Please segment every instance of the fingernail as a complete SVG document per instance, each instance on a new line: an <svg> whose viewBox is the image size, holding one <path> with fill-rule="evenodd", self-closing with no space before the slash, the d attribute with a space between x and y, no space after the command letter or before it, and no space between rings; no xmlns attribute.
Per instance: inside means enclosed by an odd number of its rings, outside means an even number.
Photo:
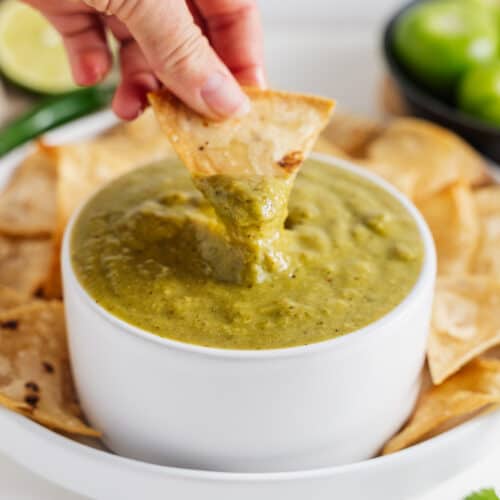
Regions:
<svg viewBox="0 0 500 500"><path fill-rule="evenodd" d="M241 117L250 111L250 103L248 98L243 92L237 83L228 76L218 72L209 77L206 81L201 90L201 95L208 107L215 113L223 117L229 116Z"/></svg>
<svg viewBox="0 0 500 500"><path fill-rule="evenodd" d="M91 85L101 81L107 73L109 67L109 63L107 59L107 56L100 51L89 51L81 55L82 74L79 79L82 80L78 83L85 85Z"/></svg>
<svg viewBox="0 0 500 500"><path fill-rule="evenodd" d="M267 82L265 73L263 68L259 67L257 67L254 71L254 79L255 83L258 87L262 89L266 89L267 87Z"/></svg>

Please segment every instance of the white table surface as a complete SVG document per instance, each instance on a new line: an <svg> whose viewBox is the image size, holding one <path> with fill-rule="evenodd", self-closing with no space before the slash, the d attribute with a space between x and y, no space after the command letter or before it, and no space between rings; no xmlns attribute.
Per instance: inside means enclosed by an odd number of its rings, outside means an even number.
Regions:
<svg viewBox="0 0 500 500"><path fill-rule="evenodd" d="M269 65L271 82L278 86L330 95L338 100L341 108L370 115L378 115L377 89L383 70L378 51L378 37L380 26L387 13L400 4L401 0L350 0L346 1L324 0L260 0L267 32L267 58ZM0 500L85 500L82 496L69 492L49 483L14 463L7 457L0 455ZM496 487L500 492L500 443L492 443L492 454L461 475L447 482L418 500L460 500L472 490L484 487Z"/></svg>

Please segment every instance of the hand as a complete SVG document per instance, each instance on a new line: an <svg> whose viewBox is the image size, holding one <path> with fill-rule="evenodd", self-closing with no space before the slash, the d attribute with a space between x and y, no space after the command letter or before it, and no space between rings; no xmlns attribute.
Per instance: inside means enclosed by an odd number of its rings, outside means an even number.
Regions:
<svg viewBox="0 0 500 500"><path fill-rule="evenodd" d="M237 83L265 87L262 48L262 32L255 0L86 0L24 0L29 4L41 11L62 35L69 57L75 81L81 85L93 85L102 80L111 69L112 59L104 29L109 29L120 44L121 82L113 99L113 109L123 119L134 119L147 105L146 94L163 84L192 108L209 117L218 118L245 113L249 106L248 100Z"/></svg>

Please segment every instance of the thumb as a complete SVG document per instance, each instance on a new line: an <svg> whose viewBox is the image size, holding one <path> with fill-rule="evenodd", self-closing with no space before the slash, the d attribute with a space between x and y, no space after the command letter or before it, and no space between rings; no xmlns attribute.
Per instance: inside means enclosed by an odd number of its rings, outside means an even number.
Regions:
<svg viewBox="0 0 500 500"><path fill-rule="evenodd" d="M195 23L185 0L84 0L87 4L102 13L115 16L124 23L141 48L152 69L156 75L168 88L188 105L200 113L213 118L222 118L233 115L245 114L249 108L249 101L230 72L217 55L200 29Z"/></svg>

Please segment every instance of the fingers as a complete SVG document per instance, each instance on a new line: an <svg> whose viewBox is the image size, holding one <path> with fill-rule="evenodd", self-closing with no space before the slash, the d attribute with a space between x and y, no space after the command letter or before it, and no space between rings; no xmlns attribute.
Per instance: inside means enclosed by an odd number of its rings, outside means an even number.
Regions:
<svg viewBox="0 0 500 500"><path fill-rule="evenodd" d="M121 45L120 54L122 80L116 91L113 101L113 108L116 114L122 118L128 120L136 118L147 106L147 93L159 89L159 83L154 75L150 70L149 65L136 41L131 40Z"/></svg>
<svg viewBox="0 0 500 500"><path fill-rule="evenodd" d="M196 0L196 4L205 20L209 39L218 54L241 84L265 87L266 81L264 67L262 25L255 0Z"/></svg>
<svg viewBox="0 0 500 500"><path fill-rule="evenodd" d="M107 43L103 27L98 16L85 13L59 14L46 13L45 15L62 36L68 55L74 78L78 85L93 85L102 80L110 70L112 63L112 58Z"/></svg>
<svg viewBox="0 0 500 500"><path fill-rule="evenodd" d="M141 0L85 0L86 3L103 12L116 15L126 26L139 45L146 59L156 75L170 90L194 109L201 113L216 118L247 112L249 105L248 99L230 72L213 50L208 41L194 21L192 16L184 0Z"/></svg>
<svg viewBox="0 0 500 500"><path fill-rule="evenodd" d="M137 117L147 105L147 93L158 89L159 83L149 66L138 44L133 40L132 36L124 24L119 21L115 16L104 17L107 26L112 32L114 36L121 44L119 56L120 57L121 81L115 93L112 105L116 114L123 119L129 120Z"/></svg>

